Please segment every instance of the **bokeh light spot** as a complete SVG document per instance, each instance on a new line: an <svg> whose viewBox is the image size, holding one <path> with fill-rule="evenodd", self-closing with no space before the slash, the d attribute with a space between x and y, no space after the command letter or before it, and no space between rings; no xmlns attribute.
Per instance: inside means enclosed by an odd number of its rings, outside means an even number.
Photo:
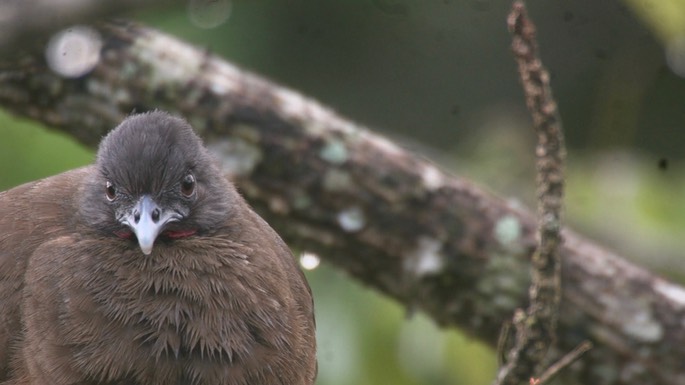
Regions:
<svg viewBox="0 0 685 385"><path fill-rule="evenodd" d="M53 71L62 76L72 78L78 77L87 74L96 66L100 59L100 52L102 45L102 40L99 34L95 29L85 26L73 26L54 35L48 43L46 50L46 58L48 65Z"/></svg>
<svg viewBox="0 0 685 385"><path fill-rule="evenodd" d="M232 4L231 0L190 0L188 4L188 16L192 24L199 28L206 29L216 28L225 22L230 16L232 8Z"/></svg>
<svg viewBox="0 0 685 385"><path fill-rule="evenodd" d="M337 218L339 224L342 229L347 232L355 232L361 230L365 225L365 217L363 212L360 208L356 207L352 207L338 213Z"/></svg>
<svg viewBox="0 0 685 385"><path fill-rule="evenodd" d="M320 257L314 253L308 252L303 252L300 257L300 264L303 269L308 270L312 270L318 267L320 263Z"/></svg>

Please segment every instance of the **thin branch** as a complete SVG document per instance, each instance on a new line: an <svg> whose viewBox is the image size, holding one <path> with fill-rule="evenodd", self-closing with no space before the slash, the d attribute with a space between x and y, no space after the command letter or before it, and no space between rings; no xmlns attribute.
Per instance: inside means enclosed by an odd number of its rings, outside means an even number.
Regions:
<svg viewBox="0 0 685 385"><path fill-rule="evenodd" d="M91 146L131 111L161 108L186 117L216 153L227 173L231 174L246 198L293 247L313 252L355 278L406 305L413 304L444 326L456 326L494 346L501 323L527 302L530 255L535 246L535 216L460 177L447 174L430 163L300 95L256 77L208 53L153 30L136 25L110 25L99 28L104 43L100 61L91 73L75 79L64 79L48 71L41 52L32 53L15 62L0 63L0 104L8 111L40 121ZM558 335L560 350L568 351L587 338L597 346L569 369L559 374L589 385L665 385L685 383L685 334L681 323L685 316L685 289L661 279L566 229L562 251L563 293ZM416 284L406 285L408 275Z"/></svg>
<svg viewBox="0 0 685 385"><path fill-rule="evenodd" d="M565 355L558 361L546 369L537 380L536 384L542 385L546 383L555 375L575 361L581 356L585 353L592 349L593 345L590 341L584 341L579 345L571 351Z"/></svg>
<svg viewBox="0 0 685 385"><path fill-rule="evenodd" d="M495 383L499 385L517 385L539 375L546 362L546 353L556 340L557 317L559 313L561 261L558 251L562 242L561 232L562 224L561 217L563 197L565 147L559 117L549 82L549 75L539 58L535 26L527 14L523 1L515 1L508 19L509 30L512 34L512 49L517 62L527 106L532 116L537 138L536 158L538 197L538 233L539 243L532 259L532 283L529 291L530 303L525 315L518 314L514 322L516 333L516 344L510 351L508 361L500 370Z"/></svg>

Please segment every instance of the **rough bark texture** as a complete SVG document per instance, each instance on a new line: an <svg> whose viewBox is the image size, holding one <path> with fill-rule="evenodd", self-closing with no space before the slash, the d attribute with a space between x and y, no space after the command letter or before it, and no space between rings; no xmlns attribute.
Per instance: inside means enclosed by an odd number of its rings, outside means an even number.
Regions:
<svg viewBox="0 0 685 385"><path fill-rule="evenodd" d="M227 172L235 178L243 194L292 246L312 251L357 279L409 306L425 311L441 325L456 326L494 345L500 326L517 307L524 307L529 280L529 258L535 244L535 216L459 177L446 174L427 161L413 155L295 93L266 82L208 54L155 31L138 26L110 25L99 28L105 40L101 60L91 73L77 79L63 79L46 69L41 52L26 56L20 61L0 64L0 104L13 113L35 119L91 145L131 111L162 108L186 117L219 155ZM685 384L685 289L664 280L565 229L562 266L563 292L559 322L559 349L566 352L587 338L597 346L563 374L570 384Z"/></svg>
<svg viewBox="0 0 685 385"><path fill-rule="evenodd" d="M555 344L561 292L560 270L561 266L559 250L563 240L561 236L564 183L563 171L566 151L561 123L549 83L550 78L539 57L535 26L528 16L523 1L515 1L508 17L508 25L512 38L512 50L517 63L527 107L533 118L533 127L537 135L536 153L538 245L531 259L531 285L529 291L529 305L525 313L516 311L513 323L516 330L515 344L508 354L508 362L501 367L494 383L498 385L516 385L539 377L548 364L547 353Z"/></svg>

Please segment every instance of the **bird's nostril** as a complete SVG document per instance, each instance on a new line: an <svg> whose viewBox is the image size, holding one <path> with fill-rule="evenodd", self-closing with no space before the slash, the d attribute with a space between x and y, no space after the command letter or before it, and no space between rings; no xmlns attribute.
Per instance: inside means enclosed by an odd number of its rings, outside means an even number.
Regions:
<svg viewBox="0 0 685 385"><path fill-rule="evenodd" d="M158 209L154 209L151 214L151 217L154 223L158 222L160 217L160 210Z"/></svg>
<svg viewBox="0 0 685 385"><path fill-rule="evenodd" d="M140 212L136 210L134 213L134 220L136 224L140 221Z"/></svg>

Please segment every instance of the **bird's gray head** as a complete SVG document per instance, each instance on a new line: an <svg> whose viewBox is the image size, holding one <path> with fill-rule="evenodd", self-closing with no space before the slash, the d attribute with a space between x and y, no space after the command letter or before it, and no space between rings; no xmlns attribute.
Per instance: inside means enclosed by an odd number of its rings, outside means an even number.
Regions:
<svg viewBox="0 0 685 385"><path fill-rule="evenodd" d="M143 254L150 254L156 241L162 239L170 241L213 231L223 223L230 211L230 186L214 164L199 138L185 121L163 112L156 111L128 117L102 140L97 154L96 171L89 177L80 203L82 212L88 224L107 233L123 238L136 239Z"/></svg>

